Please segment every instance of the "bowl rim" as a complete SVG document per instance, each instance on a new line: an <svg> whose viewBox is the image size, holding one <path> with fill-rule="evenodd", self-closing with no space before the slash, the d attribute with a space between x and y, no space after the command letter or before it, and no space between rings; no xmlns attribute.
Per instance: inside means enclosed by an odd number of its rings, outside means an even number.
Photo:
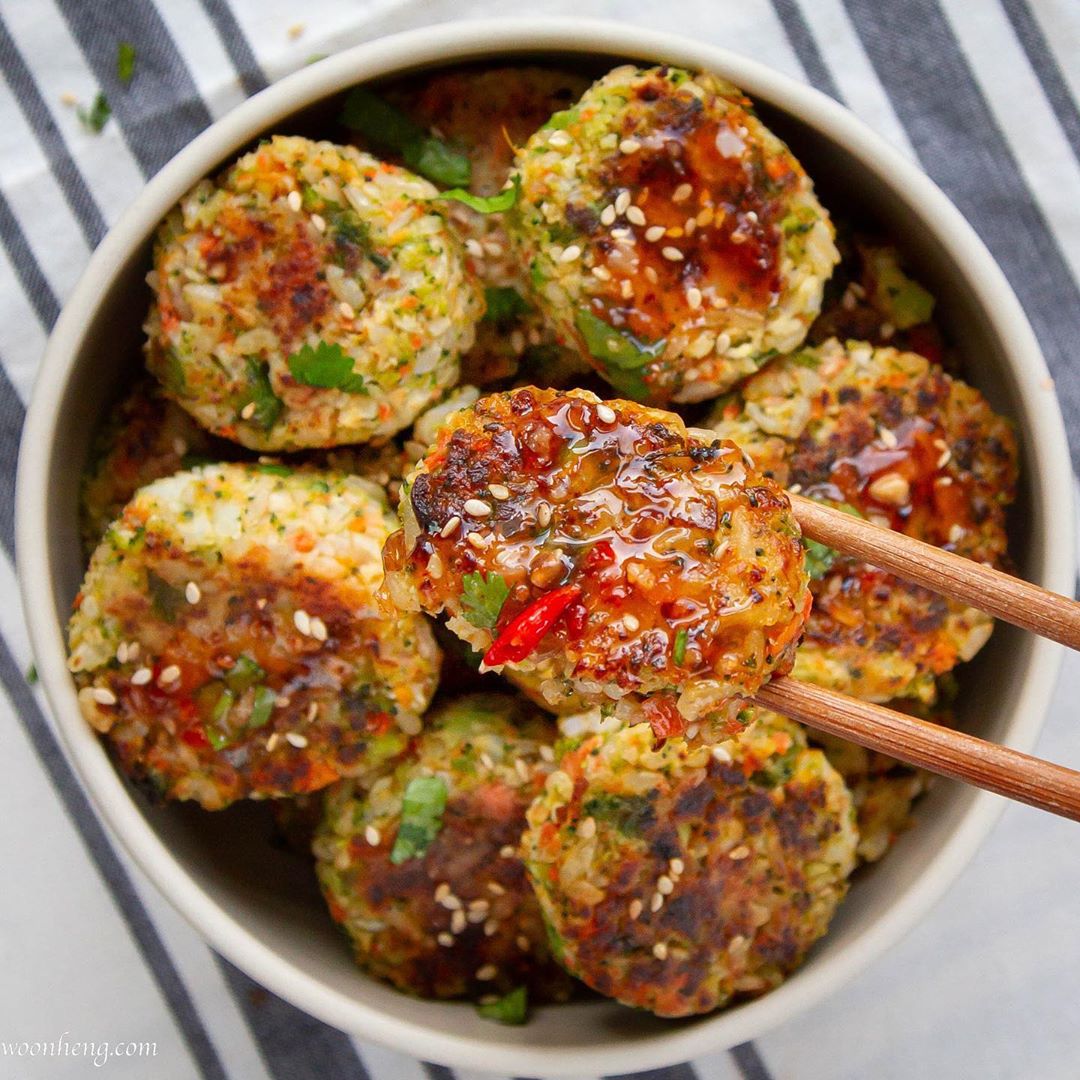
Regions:
<svg viewBox="0 0 1080 1080"><path fill-rule="evenodd" d="M358 83L412 68L535 53L621 55L717 71L748 92L806 123L827 140L841 145L905 201L951 255L1004 349L1031 449L1026 471L1033 489L1046 493L1072 491L1072 473L1062 417L1034 334L1004 275L970 225L920 168L829 97L755 60L680 36L598 19L512 17L436 24L359 44L287 76L226 114L179 152L147 185L95 251L49 337L20 444L16 499L17 573L38 673L67 750L100 815L157 888L214 949L285 1000L338 1028L407 1054L457 1067L519 1075L599 1075L662 1067L755 1038L838 988L908 932L957 877L1001 813L1005 802L980 791L971 798L951 834L894 904L838 953L811 962L771 993L727 1012L617 1047L603 1040L595 1048L512 1045L437 1031L351 998L285 960L209 897L174 857L133 802L93 731L82 720L66 665L65 632L53 612L54 563L45 536L54 437L66 388L88 328L117 272L186 190L253 138L296 111ZM1063 655L1059 646L1037 639L1005 735L1011 746L1030 750L1042 726ZM1033 538L1044 567L1040 583L1059 592L1071 593L1075 570L1072 514L1062 514L1044 535Z"/></svg>

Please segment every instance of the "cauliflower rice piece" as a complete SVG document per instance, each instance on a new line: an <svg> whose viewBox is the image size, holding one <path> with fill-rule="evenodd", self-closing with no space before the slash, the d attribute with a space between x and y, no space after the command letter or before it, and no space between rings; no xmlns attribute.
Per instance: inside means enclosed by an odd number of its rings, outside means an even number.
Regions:
<svg viewBox="0 0 1080 1080"><path fill-rule="evenodd" d="M233 165L219 181L202 180L168 217L158 233L150 282L156 296L147 321L147 363L171 397L211 431L260 450L298 449L386 439L406 426L458 379L459 355L473 345L474 327L484 310L481 288L465 265L463 249L429 201L438 193L429 182L350 147L276 135Z"/></svg>
<svg viewBox="0 0 1080 1080"><path fill-rule="evenodd" d="M382 616L375 599L382 580L380 549L393 524L384 496L375 486L358 478L273 465L213 465L175 474L140 490L109 529L92 558L69 625L69 661L86 721L105 736L126 773L149 781L169 799L193 799L207 809L219 809L240 798L280 797L314 791L341 777L371 775L406 748L435 689L440 657L429 626L415 615Z"/></svg>
<svg viewBox="0 0 1080 1080"><path fill-rule="evenodd" d="M664 67L644 69L623 65L600 78L572 108L556 114L518 153L516 175L522 194L508 221L522 263L529 266L535 295L560 341L576 346L623 396L657 403L698 401L713 397L758 368L770 356L799 347L820 308L824 285L839 259L829 217L814 195L812 182L784 144L757 119L741 91L714 75Z"/></svg>

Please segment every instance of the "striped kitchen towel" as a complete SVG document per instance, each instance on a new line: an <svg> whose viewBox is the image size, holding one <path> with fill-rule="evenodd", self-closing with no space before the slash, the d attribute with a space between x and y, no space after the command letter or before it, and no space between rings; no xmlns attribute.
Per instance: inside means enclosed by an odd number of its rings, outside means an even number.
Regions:
<svg viewBox="0 0 1080 1080"><path fill-rule="evenodd" d="M479 0L0 0L0 60L6 91L0 103L0 534L0 714L0 971L0 1044L27 1041L154 1042L155 1058L112 1058L100 1075L126 1078L451 1080L455 1073L351 1038L305 1015L262 989L206 947L157 894L102 828L63 754L39 694L23 677L31 659L15 595L12 498L19 432L46 336L93 248L150 176L201 129L248 95L310 58L385 33L446 19L502 15L506 5ZM1041 339L1065 412L1075 461L1080 462L1080 375L1071 357L1080 340L1080 5L1072 0L682 0L553 0L515 5L514 14L568 14L610 17L723 44L807 81L841 101L924 168L972 222L1008 275ZM1071 826L1013 806L974 864L919 932L839 994L753 1044L651 1075L668 1080L752 1078L1074 1077L1080 1045L1072 1004L1080 998L1080 972L1072 956L1074 901L1080 882ZM1080 691L1080 660L1072 656L1040 751L1059 760L1080 760L1070 706ZM68 1056L9 1061L0 1054L0 1078L88 1076L86 1059ZM91 103L101 89L114 113L99 135L84 130L72 102ZM129 91L119 85L115 50L121 39L136 45L136 77Z"/></svg>

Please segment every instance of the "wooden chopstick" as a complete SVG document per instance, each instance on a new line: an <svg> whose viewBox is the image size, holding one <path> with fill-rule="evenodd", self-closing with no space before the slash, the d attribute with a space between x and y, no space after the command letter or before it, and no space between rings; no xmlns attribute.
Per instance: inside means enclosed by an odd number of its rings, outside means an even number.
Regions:
<svg viewBox="0 0 1080 1080"><path fill-rule="evenodd" d="M807 537L943 595L959 600L1003 620L1074 649L1080 649L1080 603L1023 580L797 494L789 493L793 511Z"/></svg>
<svg viewBox="0 0 1080 1080"><path fill-rule="evenodd" d="M1080 772L978 738L971 735L788 677L778 677L760 689L754 696L755 703L813 727L935 773L961 781L1075 821L1080 821Z"/></svg>

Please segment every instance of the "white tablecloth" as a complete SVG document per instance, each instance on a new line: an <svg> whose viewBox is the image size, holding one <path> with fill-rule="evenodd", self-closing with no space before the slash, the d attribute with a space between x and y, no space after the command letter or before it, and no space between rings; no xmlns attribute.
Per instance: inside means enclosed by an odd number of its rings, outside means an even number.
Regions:
<svg viewBox="0 0 1080 1080"><path fill-rule="evenodd" d="M238 1080L449 1077L449 1071L351 1040L268 995L209 951L117 849L94 817L56 741L41 695L22 678L31 661L16 597L11 504L17 438L46 335L95 244L156 168L209 121L309 57L395 30L453 18L508 13L495 0L112 0L0 0L0 308L0 661L0 1025L0 1077L234 1078ZM881 134L921 162L986 239L1019 293L1054 371L1077 457L1080 447L1080 373L1072 356L1080 344L1080 8L1074 0L704 0L554 0L516 5L512 12L608 16L712 41L754 57L839 97ZM1080 970L1076 914L1080 875L1076 826L1012 805L972 865L917 931L834 997L752 1044L661 1073L666 1080L787 1077L801 1080L950 1078L1073 1079L1080 1073ZM1080 658L1070 655L1039 752L1058 761L1080 763ZM5 1045L154 1042L155 1058L114 1058L95 1071L83 1057L12 1058ZM116 112L100 136L83 131L64 95L88 102L101 86ZM116 43L122 39L137 45L137 81L128 95L115 82Z"/></svg>

